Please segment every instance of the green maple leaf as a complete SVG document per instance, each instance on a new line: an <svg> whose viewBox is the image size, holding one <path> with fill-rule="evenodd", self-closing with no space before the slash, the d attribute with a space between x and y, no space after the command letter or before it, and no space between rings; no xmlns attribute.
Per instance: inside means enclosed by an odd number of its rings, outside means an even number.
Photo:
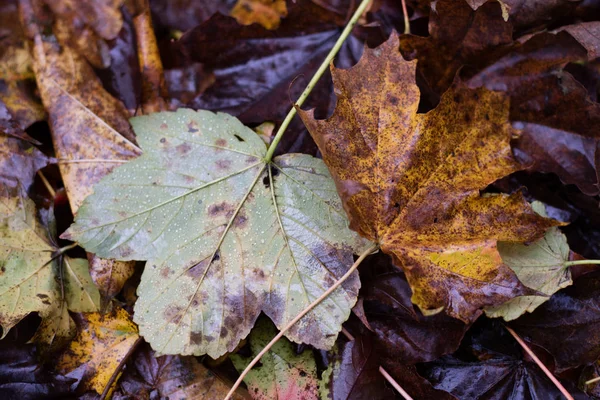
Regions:
<svg viewBox="0 0 600 400"><path fill-rule="evenodd" d="M131 119L144 155L114 170L98 184L79 210L74 224L65 235L100 257L124 260L148 260L139 288L134 320L139 324L141 333L159 353L209 355L214 358L234 349L240 340L248 334L262 310L281 328L336 281L352 264L352 253L365 250L367 243L350 230L333 182L323 162L308 155L287 154L265 162L266 146L254 132L229 115L181 109L176 112L164 112ZM286 333L290 339L323 348L332 346L355 301L360 284L357 273Z"/></svg>

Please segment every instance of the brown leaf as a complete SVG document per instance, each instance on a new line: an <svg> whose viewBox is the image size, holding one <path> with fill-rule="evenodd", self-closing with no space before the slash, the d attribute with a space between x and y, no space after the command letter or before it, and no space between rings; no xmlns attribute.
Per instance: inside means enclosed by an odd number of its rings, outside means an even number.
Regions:
<svg viewBox="0 0 600 400"><path fill-rule="evenodd" d="M286 0L238 0L230 13L240 24L247 25L257 23L268 29L275 29L279 26L281 18L287 15Z"/></svg>
<svg viewBox="0 0 600 400"><path fill-rule="evenodd" d="M566 26L559 29L556 31L566 31L578 41L587 51L588 55L588 59L592 60L600 56L600 22L595 21L593 22L587 22Z"/></svg>
<svg viewBox="0 0 600 400"><path fill-rule="evenodd" d="M131 360L131 366L126 371L119 385L118 395L129 396L136 398L157 398L173 400L197 399L223 399L231 388L193 357L173 356L163 356L159 357L151 350L149 345L143 345L137 353L136 357ZM250 397L242 388L234 394L233 399L239 400Z"/></svg>
<svg viewBox="0 0 600 400"><path fill-rule="evenodd" d="M22 140L0 134L0 195L4 196L15 191L20 184L26 191L32 184L34 180L36 172L47 165L50 161L48 157L31 144Z"/></svg>
<svg viewBox="0 0 600 400"><path fill-rule="evenodd" d="M510 21L505 21L502 16L502 8L499 2L491 1L474 11L464 1L440 0L432 11L429 20L429 37L423 37L411 35L401 35L400 40L400 48L405 57L412 59L418 59L417 71L425 80L427 88L431 90L436 97L431 99L433 104L437 103L439 96L449 88L452 83L457 72L463 65L467 65L471 68L484 65L496 48L512 43L512 25Z"/></svg>
<svg viewBox="0 0 600 400"><path fill-rule="evenodd" d="M10 0L0 3L0 130L12 135L16 134L23 135L22 130L28 128L32 123L45 119L45 112L40 101L34 94L35 87L31 59L26 44L26 38L19 22L19 16L17 8L17 1Z"/></svg>
<svg viewBox="0 0 600 400"><path fill-rule="evenodd" d="M107 302L116 296L121 290L128 279L132 276L135 271L135 262L125 262L99 258L88 253L90 263L89 268L92 280L98 287L103 300L102 305L103 311L108 306Z"/></svg>
<svg viewBox="0 0 600 400"><path fill-rule="evenodd" d="M85 313L79 314L77 319L78 329L77 335L66 350L59 356L56 362L57 370L69 377L81 377L79 388L83 390L94 390L98 393L102 393L119 364L130 351L139 338L137 327L130 319L129 314L124 310L119 308L108 314L102 315L98 313Z"/></svg>
<svg viewBox="0 0 600 400"><path fill-rule="evenodd" d="M484 90L472 91L454 88L443 96L438 107L426 114L416 114L420 94L414 82L415 62L405 62L398 51L398 39L394 34L385 44L373 50L367 49L359 63L349 70L331 70L339 96L335 113L326 121L315 121L310 112L301 112L301 116L318 146L335 180L352 228L368 239L379 243L383 251L393 256L395 264L403 268L413 291L412 301L428 316L445 308L448 314L467 322L475 319L483 306L501 303L511 298L530 292L502 262L496 247L497 240L524 242L540 237L547 228L559 223L536 215L520 194L483 196L479 192L496 180L519 169L511 153L509 142L514 132L508 123L508 103L502 95Z"/></svg>
<svg viewBox="0 0 600 400"><path fill-rule="evenodd" d="M164 99L167 95L163 71L163 67L153 29L149 6L146 1L142 1L143 8L139 14L133 18L137 42L138 56L142 78L142 109L144 114L166 110L166 105Z"/></svg>
<svg viewBox="0 0 600 400"><path fill-rule="evenodd" d="M91 0L83 2L72 0L44 0L56 16L57 24L61 25L68 33L69 43L78 53L86 58L96 68L106 68L110 63L109 50L105 40L115 39L119 33L123 24L123 19L120 8L125 0Z"/></svg>

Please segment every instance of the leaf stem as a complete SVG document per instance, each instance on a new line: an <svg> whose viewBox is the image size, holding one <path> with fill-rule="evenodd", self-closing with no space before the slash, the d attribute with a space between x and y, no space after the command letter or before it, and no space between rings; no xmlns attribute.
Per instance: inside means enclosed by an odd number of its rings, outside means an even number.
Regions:
<svg viewBox="0 0 600 400"><path fill-rule="evenodd" d="M350 277L366 257L378 249L378 245L373 245L363 252L347 272L320 296L309 305L292 320L263 348L259 354L257 354L240 375L226 396L225 400L229 400L232 396L252 367L258 363L264 354L266 354L287 331L297 322L332 293L335 290L346 280Z"/></svg>
<svg viewBox="0 0 600 400"><path fill-rule="evenodd" d="M316 84L329 66L331 62L340 49L343 43L350 33L360 17L364 12L372 0L362 0L360 4L347 24L335 44L326 57L298 99L288 113L283 121L267 151L265 158L264 158L266 162L270 162L273 157L276 148L289 124L297 112L296 108L301 106L309 95Z"/></svg>
<svg viewBox="0 0 600 400"><path fill-rule="evenodd" d="M559 390L568 400L574 400L571 395L557 379L547 368L529 347L517 334L517 333L510 328L506 326L505 327L507 330L514 338L518 343L528 354L534 361L538 366Z"/></svg>
<svg viewBox="0 0 600 400"><path fill-rule="evenodd" d="M74 248L78 246L78 244L77 243L73 243L71 244L58 249L53 253L52 260L53 260L61 256L69 250Z"/></svg>
<svg viewBox="0 0 600 400"><path fill-rule="evenodd" d="M38 177L39 176L50 195L52 196L53 200L56 198L56 193L52 186L44 175L41 170L38 170L37 173Z"/></svg>
<svg viewBox="0 0 600 400"><path fill-rule="evenodd" d="M565 267L577 265L585 265L600 264L600 260L589 260L585 259L587 260L583 260L565 261L563 264Z"/></svg>
<svg viewBox="0 0 600 400"><path fill-rule="evenodd" d="M111 376L104 389L101 395L100 400L105 400L107 397L113 385L119 376L119 375L129 358L134 352L142 341L142 337L138 337L138 338L132 345L128 351L118 365Z"/></svg>
<svg viewBox="0 0 600 400"><path fill-rule="evenodd" d="M402 10L403 10L404 24L405 25L404 30L404 34L410 34L410 22L409 18L406 4L406 0L401 0Z"/></svg>

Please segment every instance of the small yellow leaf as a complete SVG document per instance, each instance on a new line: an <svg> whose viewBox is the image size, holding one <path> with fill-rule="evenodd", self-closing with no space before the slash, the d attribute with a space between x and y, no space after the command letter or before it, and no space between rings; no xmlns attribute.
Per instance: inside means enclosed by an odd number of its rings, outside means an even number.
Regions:
<svg viewBox="0 0 600 400"><path fill-rule="evenodd" d="M279 26L281 18L287 16L286 0L238 0L231 12L231 16L235 18L240 24L247 25L257 23L268 29L275 29Z"/></svg>
<svg viewBox="0 0 600 400"><path fill-rule="evenodd" d="M128 313L122 309L118 308L109 314L92 313L82 314L78 324L78 333L67 349L60 356L57 363L60 372L69 376L83 376L80 386L85 390L94 390L98 393L102 393L119 364L139 338L137 326L131 320Z"/></svg>

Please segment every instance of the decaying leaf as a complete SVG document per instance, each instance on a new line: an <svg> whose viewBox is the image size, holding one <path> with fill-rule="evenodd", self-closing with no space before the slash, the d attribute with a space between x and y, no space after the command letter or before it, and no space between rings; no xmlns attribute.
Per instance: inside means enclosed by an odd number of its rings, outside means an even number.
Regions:
<svg viewBox="0 0 600 400"><path fill-rule="evenodd" d="M448 314L467 322L477 318L482 307L500 304L514 297L531 293L502 261L496 247L496 241L524 242L539 238L548 227L559 224L536 214L520 194L510 195L481 196L480 191L496 180L520 168L512 156L509 142L514 132L508 123L508 103L502 95L484 90L471 91L454 88L443 96L437 108L425 114L416 114L420 93L415 83L415 63L404 61L398 50L398 37L394 34L386 43L375 49L366 49L359 63L349 70L331 69L339 96L335 113L327 120L315 120L310 112L299 112L315 140L334 179L352 228L364 237L379 243L383 251L393 256L395 264L403 268L413 291L412 300L427 315L446 309Z"/></svg>
<svg viewBox="0 0 600 400"><path fill-rule="evenodd" d="M366 399L381 400L394 398L394 392L392 388L387 386L384 377L379 373L378 354L371 338L367 336L357 336L354 341L347 342L340 346L338 354L334 354L334 358L327 370L323 373L320 385L320 399L340 400L344 399L353 400Z"/></svg>
<svg viewBox="0 0 600 400"><path fill-rule="evenodd" d="M119 381L120 390L114 398L124 399L135 398L152 399L157 398L173 400L200 399L223 399L231 388L192 356L165 356L157 357L148 345L142 345ZM244 389L239 388L232 398L238 400L250 398Z"/></svg>
<svg viewBox="0 0 600 400"><path fill-rule="evenodd" d="M498 400L527 398L532 399L560 399L565 398L556 387L534 362L524 357L522 349L499 323L491 323L486 321L486 325L477 327L463 342L459 351L455 355L445 356L419 368L419 372L429 380L435 388L449 392L459 399L483 399ZM569 386L569 392L575 396L577 392Z"/></svg>
<svg viewBox="0 0 600 400"><path fill-rule="evenodd" d="M510 267L524 285L548 296L523 296L512 299L502 305L486 309L486 314L491 317L501 317L508 321L515 319L527 312L531 312L543 303L549 300L550 296L559 290L572 284L570 269L563 264L569 260L570 251L565 235L556 227L552 227L545 233L544 237L530 244L498 242L498 250L504 263ZM531 207L540 215L547 216L543 203L534 202Z"/></svg>
<svg viewBox="0 0 600 400"><path fill-rule="evenodd" d="M252 369L244 379L253 398L257 400L284 399L296 399L315 400L319 399L318 391L317 367L311 350L306 350L299 354L296 353L291 343L284 339L280 339L261 359L261 365ZM249 338L252 351L252 357L242 357L238 355L232 355L231 358L236 368L241 372L250 362L270 341L278 332L271 322L264 318L258 321Z"/></svg>
<svg viewBox="0 0 600 400"><path fill-rule="evenodd" d="M365 251L366 242L350 231L332 180L323 162L308 155L290 154L275 158L274 162L265 163L266 146L259 136L230 115L181 109L176 112L165 112L134 118L132 122L144 152L142 156L116 169L98 184L79 210L75 222L63 237L74 238L88 250L101 257L125 260L148 260L138 291L134 320L139 324L141 333L159 354L207 354L214 358L234 349L239 341L247 335L262 309L281 328L336 281L352 265L352 251ZM320 348L330 348L355 302L359 284L358 276L354 275L286 334L291 340L309 343Z"/></svg>
<svg viewBox="0 0 600 400"><path fill-rule="evenodd" d="M597 271L582 276L575 281L574 285L556 293L545 303L536 309L533 313L524 315L520 318L512 322L510 326L524 339L548 351L555 359L558 372L595 362L600 356L600 275Z"/></svg>
<svg viewBox="0 0 600 400"><path fill-rule="evenodd" d="M101 309L106 310L109 304L108 301L115 297L121 290L128 279L132 276L135 271L135 262L126 262L107 259L102 259L88 253L89 265L89 271L92 279L98 288L103 300Z"/></svg>
<svg viewBox="0 0 600 400"><path fill-rule="evenodd" d="M33 145L21 139L10 137L0 134L0 195L4 196L18 192L19 185L27 191L35 179L36 171L44 167L49 163L50 159L46 156Z"/></svg>
<svg viewBox="0 0 600 400"><path fill-rule="evenodd" d="M66 350L60 355L56 363L57 369L68 377L75 377L81 380L78 386L81 390L94 390L98 393L102 393L118 365L136 342L139 337L136 325L130 320L129 315L124 309L116 308L111 314L89 313L79 314L77 320L78 329L77 335Z"/></svg>
<svg viewBox="0 0 600 400"><path fill-rule="evenodd" d="M74 326L67 310L86 312L99 310L99 292L92 282L87 269L87 261L65 257L59 257L54 253L58 250L51 233L37 218L33 201L18 196L0 199L0 216L1 220L0 239L1 258L0 279L0 321L4 337L12 327L31 312L37 312L43 320L33 339L45 347L53 347L74 335Z"/></svg>
<svg viewBox="0 0 600 400"><path fill-rule="evenodd" d="M230 13L240 24L249 25L253 23L257 23L268 29L275 29L279 26L281 18L287 15L286 0L238 0Z"/></svg>

